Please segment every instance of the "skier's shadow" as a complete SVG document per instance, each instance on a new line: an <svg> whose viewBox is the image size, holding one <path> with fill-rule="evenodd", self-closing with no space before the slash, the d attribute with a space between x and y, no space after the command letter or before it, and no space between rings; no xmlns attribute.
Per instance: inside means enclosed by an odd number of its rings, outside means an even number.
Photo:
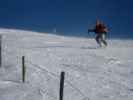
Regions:
<svg viewBox="0 0 133 100"><path fill-rule="evenodd" d="M88 47L81 47L81 49L98 49L99 47L94 46L96 47L90 46Z"/></svg>

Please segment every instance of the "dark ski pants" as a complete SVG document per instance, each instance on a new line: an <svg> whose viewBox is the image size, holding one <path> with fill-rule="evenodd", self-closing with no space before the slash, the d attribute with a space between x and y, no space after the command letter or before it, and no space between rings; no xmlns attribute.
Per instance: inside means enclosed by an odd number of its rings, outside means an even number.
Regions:
<svg viewBox="0 0 133 100"><path fill-rule="evenodd" d="M104 33L102 34L97 34L95 40L96 38L96 41L101 47L103 43L106 47L107 45L106 38L106 34Z"/></svg>

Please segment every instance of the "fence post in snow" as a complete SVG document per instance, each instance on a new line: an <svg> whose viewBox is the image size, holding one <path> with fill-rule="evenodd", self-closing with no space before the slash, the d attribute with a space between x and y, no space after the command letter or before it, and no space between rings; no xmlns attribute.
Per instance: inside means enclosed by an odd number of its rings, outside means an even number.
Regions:
<svg viewBox="0 0 133 100"><path fill-rule="evenodd" d="M26 72L25 60L25 56L22 56L22 78L23 84L25 82Z"/></svg>
<svg viewBox="0 0 133 100"><path fill-rule="evenodd" d="M65 72L61 72L60 79L60 91L59 100L63 100L63 96L64 86Z"/></svg>
<svg viewBox="0 0 133 100"><path fill-rule="evenodd" d="M0 67L2 67L2 35L0 35Z"/></svg>

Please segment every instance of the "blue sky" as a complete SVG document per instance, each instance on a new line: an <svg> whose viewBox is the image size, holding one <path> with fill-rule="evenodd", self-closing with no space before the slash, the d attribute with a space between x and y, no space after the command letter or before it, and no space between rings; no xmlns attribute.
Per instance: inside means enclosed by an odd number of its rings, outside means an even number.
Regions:
<svg viewBox="0 0 133 100"><path fill-rule="evenodd" d="M112 37L129 38L133 38L132 27L133 19L133 5L132 7L133 1L131 0L0 0L0 27L9 28L13 28L29 30L35 31L50 32L56 27L57 29L57 33L61 34L77 36L78 34L87 35L87 29L93 27L94 23L95 25L95 21L98 17L100 19L106 24L110 31L108 34Z"/></svg>

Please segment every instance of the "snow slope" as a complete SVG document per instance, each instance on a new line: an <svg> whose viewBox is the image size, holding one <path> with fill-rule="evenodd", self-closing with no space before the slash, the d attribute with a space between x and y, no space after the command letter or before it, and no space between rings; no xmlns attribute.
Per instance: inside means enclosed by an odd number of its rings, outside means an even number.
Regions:
<svg viewBox="0 0 133 100"><path fill-rule="evenodd" d="M64 100L133 100L133 66L132 68L133 60L133 52L132 54L133 46L133 40L108 40L109 46L106 48L99 48L93 39L68 37L47 34L42 34L35 32L24 31L20 30L4 29L0 29L0 34L4 35L3 36L2 41L2 68L0 68L0 100L59 100L59 78L61 70L66 72L65 79ZM26 58L26 64L27 70L26 79L26 83L22 83L21 78L21 57L24 55Z"/></svg>

